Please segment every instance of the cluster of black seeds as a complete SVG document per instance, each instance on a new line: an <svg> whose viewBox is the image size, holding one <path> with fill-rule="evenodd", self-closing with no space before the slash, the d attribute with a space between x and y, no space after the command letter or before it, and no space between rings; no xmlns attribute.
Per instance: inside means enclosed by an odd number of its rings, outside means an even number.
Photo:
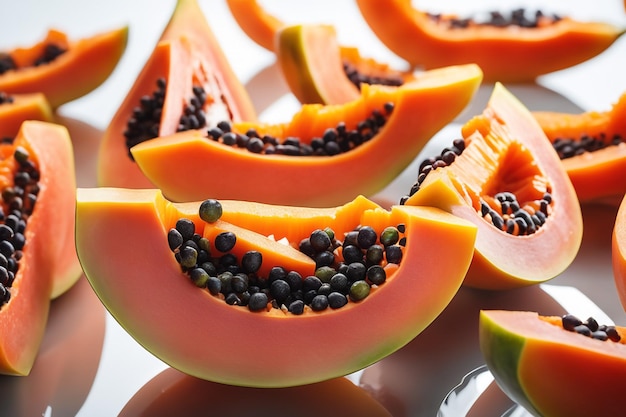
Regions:
<svg viewBox="0 0 626 417"><path fill-rule="evenodd" d="M514 193L506 191L497 193L494 197L495 201L495 208L482 198L480 202L480 212L482 217L499 229L514 235L529 235L536 232L538 228L544 224L549 214L549 208L553 198L549 192L544 193L541 199L528 203L521 207ZM453 140L452 145L443 149L438 156L424 158L420 163L417 180L412 186L408 195L401 198L399 202L402 206L412 195L419 191L421 185L429 173L435 169L449 166L464 152L466 144L463 138Z"/></svg>
<svg viewBox="0 0 626 417"><path fill-rule="evenodd" d="M360 90L362 84L397 86L401 86L404 82L400 76L375 76L366 74L360 71L353 65L348 62L344 62L343 67L345 73L349 80Z"/></svg>
<svg viewBox="0 0 626 417"><path fill-rule="evenodd" d="M273 266L267 277L257 274L263 262L261 253L253 250L246 252L239 260L231 251L236 243L236 237L231 231L218 234L212 242L195 232L195 223L182 217L168 233L168 243L182 269L196 286L207 289L210 294L223 298L227 304L247 307L251 311L266 311L272 308L284 310L297 315L302 314L307 306L314 311L340 308L351 302L356 302L368 297L372 286L382 285L387 279L383 265L387 263L399 264L402 259L402 247L406 244L403 225L385 228L379 236L371 227L364 226L347 233L342 242L337 239L331 229L317 229L299 243L299 249L316 261L316 270L314 275L304 277L296 271L290 271L281 266ZM216 221L221 213L221 205L214 199L200 207L201 218L206 221Z"/></svg>
<svg viewBox="0 0 626 417"><path fill-rule="evenodd" d="M546 192L541 199L525 205L525 207L520 207L515 194L511 192L498 192L494 197L499 207L495 208L490 205L484 200L480 200L480 212L482 216L497 228L510 234L518 236L534 234L545 222L549 214L549 208L552 201L552 197L550 193Z"/></svg>
<svg viewBox="0 0 626 417"><path fill-rule="evenodd" d="M327 128L320 137L313 137L309 144L302 141L297 137L287 137L281 141L277 138L267 135L261 135L253 128L244 133L233 132L231 123L224 121L207 130L208 138L226 145L241 148L253 153L262 154L277 154L293 156L331 156L347 152L368 141L377 134L393 111L394 103L386 103L382 111L374 110L369 117L362 121L353 129L348 129L342 121L334 127Z"/></svg>
<svg viewBox="0 0 626 417"><path fill-rule="evenodd" d="M15 70L17 67L16 63L10 55L6 53L0 53L0 74L4 74L6 72L11 70Z"/></svg>
<svg viewBox="0 0 626 417"><path fill-rule="evenodd" d="M14 102L14 97L4 92L0 92L0 105L3 104L10 104Z"/></svg>
<svg viewBox="0 0 626 417"><path fill-rule="evenodd" d="M570 138L558 138L553 141L552 144L558 155L561 160L569 158L588 152L593 152L611 146L616 146L624 142L624 138L618 134L614 134L612 138L607 138L605 134L601 134L596 137L589 135L584 135L578 140Z"/></svg>
<svg viewBox="0 0 626 417"><path fill-rule="evenodd" d="M150 95L145 95L141 97L139 105L133 109L132 115L127 123L127 127L124 134L129 157L133 159L130 148L140 143L158 136L165 97L167 81L163 78L158 78L156 82L156 90ZM183 131L202 128L206 126L206 115L204 111L204 107L207 97L206 93L203 87L194 85L192 98L186 103L179 121L177 131Z"/></svg>
<svg viewBox="0 0 626 417"><path fill-rule="evenodd" d="M38 66L49 63L53 61L59 56L66 52L66 49L64 49L55 44L51 43L45 45L42 55L34 61L33 66ZM0 53L0 74L3 74L8 71L17 69L17 65L11 55L7 53Z"/></svg>
<svg viewBox="0 0 626 417"><path fill-rule="evenodd" d="M417 192L425 179L428 173L435 169L445 167L453 163L457 157L461 155L465 149L465 143L464 139L461 138L453 140L452 145L443 149L438 156L431 157L427 157L420 162L417 179L411 188L408 195L401 198L399 204L404 205L408 199Z"/></svg>
<svg viewBox="0 0 626 417"><path fill-rule="evenodd" d="M2 204L0 208L0 308L10 300L12 284L17 273L24 246L26 242L24 233L28 220L34 208L39 190L39 172L37 167L29 157L28 151L21 147L17 147L14 152L14 157L17 162L17 169L14 175L14 186L8 186L1 190ZM11 146L12 140L3 140L3 146Z"/></svg>
<svg viewBox="0 0 626 417"><path fill-rule="evenodd" d="M620 341L621 337L614 325L601 325L592 317L590 317L584 322L577 317L571 314L562 315L562 325L564 329L596 339L604 341L609 340L616 342Z"/></svg>
<svg viewBox="0 0 626 417"><path fill-rule="evenodd" d="M440 22L445 22L450 28L457 29L461 29L476 25L487 26L502 27L515 26L527 28L536 28L543 25L556 23L563 18L556 14L547 14L540 10L533 12L529 12L523 8L517 8L506 14L499 11L489 11L486 19L480 19L476 17L456 18L445 17L441 14L428 14L431 19Z"/></svg>

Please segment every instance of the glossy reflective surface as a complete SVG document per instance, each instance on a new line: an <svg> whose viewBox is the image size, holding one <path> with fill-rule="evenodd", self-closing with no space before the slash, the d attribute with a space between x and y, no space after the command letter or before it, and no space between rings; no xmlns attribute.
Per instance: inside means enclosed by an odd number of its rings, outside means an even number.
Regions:
<svg viewBox="0 0 626 417"><path fill-rule="evenodd" d="M24 378L0 377L0 416L56 416L105 417L118 415L123 409L126 416L140 415L139 410L176 410L205 415L204 410L214 405L197 400L208 394L230 397L235 405L255 396L249 390L225 387L187 377L167 367L126 334L109 314L105 312L85 280L55 303L45 343L31 376ZM477 311L481 308L533 309L546 314L560 314L568 300L594 311L596 305L618 324L626 324L626 316L615 293L610 262L610 235L616 208L607 204L583 207L586 227L581 252L571 267L547 286L496 293L462 289L446 311L421 335L401 350L351 378L360 386L346 387L343 379L323 385L341 386L357 398L368 393L394 416L435 416L448 392L465 376L483 363L476 342ZM50 26L58 28L77 38L127 24L131 26L128 50L111 78L94 92L59 109L74 141L79 186L95 185L95 158L101 134L150 53L173 8L175 0L107 0L57 0L53 2L23 0L2 4L3 25L0 50L36 42ZM599 57L577 67L541 77L536 84L508 86L530 109L572 111L608 108L625 89L626 37ZM236 25L222 0L198 0L236 73L246 84L263 121L285 121L298 106L275 67L273 55L250 41ZM363 53L402 68L403 62L386 49L367 28L350 0L341 1L291 2L283 0L261 0L267 8L289 22L324 22L336 25L341 43L358 46ZM583 19L599 19L626 25L626 14L620 1L591 2L580 0L555 0L548 5L558 11L565 11ZM469 108L434 138L421 155L429 155L459 135L460 124L482 110L492 86L484 85ZM436 10L468 11L501 8L502 2L491 0L473 2L420 0L420 7ZM375 198L383 202L394 203L409 190L417 174L416 162ZM294 392L325 392L306 386L300 390L267 393L263 400L281 402L281 394L306 409L306 402ZM499 405L490 397L480 396L487 417L507 412L507 398ZM547 8L545 2L527 1L528 8ZM554 293L552 286L562 286L566 295ZM292 414L299 415L297 405Z"/></svg>

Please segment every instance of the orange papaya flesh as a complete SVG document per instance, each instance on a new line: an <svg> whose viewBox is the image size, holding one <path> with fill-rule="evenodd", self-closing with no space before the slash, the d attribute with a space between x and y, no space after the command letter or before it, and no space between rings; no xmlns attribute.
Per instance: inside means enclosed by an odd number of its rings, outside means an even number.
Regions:
<svg viewBox="0 0 626 417"><path fill-rule="evenodd" d="M618 296L623 307L626 311L626 204L626 200L623 196L615 218L611 239L612 247L612 268Z"/></svg>
<svg viewBox="0 0 626 417"><path fill-rule="evenodd" d="M0 138L14 138L17 134L23 121L28 120L38 120L52 122L54 118L52 110L48 102L42 93L21 94L9 94L0 92Z"/></svg>
<svg viewBox="0 0 626 417"><path fill-rule="evenodd" d="M0 91L13 94L26 93L44 93L52 109L87 94L102 84L110 75L116 67L126 48L128 36L128 27L123 27L76 40L71 40L62 32L52 29L44 40L30 47L18 48L0 54L3 70L0 74Z"/></svg>
<svg viewBox="0 0 626 417"><path fill-rule="evenodd" d="M487 364L501 388L513 399L535 414L556 417L567 416L620 415L624 411L620 395L623 391L623 379L626 375L626 347L624 343L625 328L614 326L620 338L618 342L593 338L563 329L561 317L543 317L534 312L484 310L480 312L479 327L480 347ZM601 401L574 401L572 395L583 391L586 398L601 398Z"/></svg>
<svg viewBox="0 0 626 417"><path fill-rule="evenodd" d="M613 198L619 202L626 191L626 182L619 173L623 172L626 167L626 147L623 143L626 137L626 93L624 93L614 105L608 111L590 111L576 114L553 112L534 112L533 114L556 149L571 180L581 202Z"/></svg>
<svg viewBox="0 0 626 417"><path fill-rule="evenodd" d="M126 404L119 415L120 417L143 416L163 417L179 414L190 416L206 415L208 401L210 400L212 415L246 417L296 415L300 417L316 417L322 415L329 417L357 416L366 417L391 417L390 413L365 390L346 378L336 378L314 384L294 387L278 388L268 390L219 384L194 378L170 368L163 371L141 388Z"/></svg>
<svg viewBox="0 0 626 417"><path fill-rule="evenodd" d="M275 45L275 35L282 27L286 25L283 21L270 13L256 0L227 0L226 3L233 17L239 26L252 41L269 51L274 51Z"/></svg>
<svg viewBox="0 0 626 417"><path fill-rule="evenodd" d="M472 62L478 64L484 71L486 81L513 82L531 81L540 75L574 66L598 55L608 48L624 33L624 29L608 23L579 21L568 17L542 18L532 27L505 25L477 24L454 15L436 16L413 7L410 0L394 0L387 3L383 9L376 0L358 0L357 4L363 17L374 33L390 50L416 67L430 68Z"/></svg>
<svg viewBox="0 0 626 417"><path fill-rule="evenodd" d="M275 387L307 384L351 373L368 365L402 346L423 330L444 308L459 288L471 258L476 227L463 220L437 209L416 207L395 207L389 211L375 207L362 212L363 202L336 209L341 214L331 226L338 230L354 227L360 223L405 225L406 244L401 262L385 282L372 290L363 301L350 303L340 309L317 312L307 309L300 315L287 313L277 307L254 313L244 306L232 305L193 284L181 268L169 246L167 236L176 219L188 215L193 203L171 204L155 189L138 190L107 188L77 189L77 249L85 274L104 305L126 330L144 347L173 367L190 375L217 382L235 385ZM317 217L318 209L297 208L291 217L284 217L289 207L276 207L277 219L273 219L271 206L257 207L257 203L223 201L223 215L218 223L225 229L235 230L235 224L227 222L229 206L246 214L237 214L234 218L256 218L254 225L276 224L279 231L272 237L263 237L252 228L246 232L251 236L257 234L257 249L266 257L288 262L287 250L276 249L275 238L285 233L284 240L293 244L310 235L311 229L303 235L299 221L318 228L326 227L327 214ZM276 340L285 340L289 347L276 356ZM194 225L205 234L213 225L199 221ZM137 270L125 260L132 251ZM369 308L372 312L365 324L362 319ZM303 356L303 352L325 352L319 355ZM448 256L454 257L454 262L439 262ZM196 202L194 211L198 213L200 202ZM246 227L238 226L237 233Z"/></svg>
<svg viewBox="0 0 626 417"><path fill-rule="evenodd" d="M284 27L277 32L275 49L278 63L291 91L301 103L341 104L358 98L361 84L381 84L398 86L415 78L413 72L401 72L371 58L363 58L356 47L341 47L338 43L334 27L329 25L295 25Z"/></svg>
<svg viewBox="0 0 626 417"><path fill-rule="evenodd" d="M12 142L6 141L1 146L0 179L3 197L2 205L3 219L2 257L6 262L0 267L2 300L0 308L0 374L27 375L31 369L45 330L51 296L66 289L78 279L80 269L74 248L74 220L73 209L75 189L71 143L65 127L45 122L26 121Z"/></svg>
<svg viewBox="0 0 626 417"><path fill-rule="evenodd" d="M208 198L247 200L276 204L315 206L321 207L338 205L355 198L358 194L371 195L383 188L408 165L430 137L459 113L473 96L481 80L481 71L476 65L443 68L422 74L417 80L399 87L364 85L360 98L342 105L304 105L287 123L269 124L244 122L234 123L231 128L236 133L246 133L253 127L260 137L267 134L281 141L287 138L297 138L301 144L312 143L314 138L321 138L328 128L334 129L342 122L349 132L376 111L384 115L384 108L387 103L393 103L393 110L381 129L368 140L343 152L331 156L319 155L291 155L250 152L247 148L225 145L222 140L207 140L209 134L203 130L182 132L144 142L131 148L135 161L146 177L170 199L176 201L196 201ZM341 173L342 179L350 187L328 187L336 178L337 173ZM228 171L228 175L215 174Z"/></svg>
<svg viewBox="0 0 626 417"><path fill-rule="evenodd" d="M464 150L449 163L431 170L421 177L411 191L411 195L402 199L403 204L435 206L472 221L479 228L474 259L465 280L466 285L480 288L501 289L533 284L546 281L561 273L574 260L582 240L582 215L577 195L555 151L531 113L501 84L496 84L484 112L469 121L461 128Z"/></svg>
<svg viewBox="0 0 626 417"><path fill-rule="evenodd" d="M161 136L166 136L182 130L203 127L221 120L256 120L256 115L248 95L228 64L196 0L179 0L158 42L130 90L106 129L98 154L98 184L104 186L139 188L153 187L152 183L144 176L134 162L129 148L137 143Z"/></svg>

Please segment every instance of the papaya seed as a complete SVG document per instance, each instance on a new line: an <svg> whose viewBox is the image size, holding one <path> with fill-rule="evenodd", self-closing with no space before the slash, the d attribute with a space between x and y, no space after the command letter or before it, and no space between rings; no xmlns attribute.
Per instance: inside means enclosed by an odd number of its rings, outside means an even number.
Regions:
<svg viewBox="0 0 626 417"><path fill-rule="evenodd" d="M561 317L561 325L566 330L575 332L584 336L593 338L597 340L604 341L611 340L609 341L617 342L621 340L621 337L615 326L609 325L600 325L595 318L591 317L584 321L584 322L577 317L571 314L566 314Z"/></svg>
<svg viewBox="0 0 626 417"><path fill-rule="evenodd" d="M203 201L200 205L199 210L199 215L201 219L208 223L214 223L222 216L223 210L221 203L217 200L213 199L208 199Z"/></svg>
<svg viewBox="0 0 626 417"><path fill-rule="evenodd" d="M366 298L369 294L370 290L370 286L363 280L358 280L360 281L356 281L351 285L349 295L351 300L356 301L360 301Z"/></svg>
<svg viewBox="0 0 626 417"><path fill-rule="evenodd" d="M214 244L216 249L221 252L227 252L231 250L235 246L236 242L236 236L231 232L222 232L216 236Z"/></svg>

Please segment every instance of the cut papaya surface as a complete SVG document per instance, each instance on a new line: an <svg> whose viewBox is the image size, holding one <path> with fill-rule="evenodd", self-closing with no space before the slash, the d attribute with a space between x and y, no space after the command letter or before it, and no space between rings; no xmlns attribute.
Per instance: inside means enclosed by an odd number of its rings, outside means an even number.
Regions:
<svg viewBox="0 0 626 417"><path fill-rule="evenodd" d="M30 372L45 330L51 297L65 290L78 279L80 268L74 249L74 228L75 182L71 142L66 129L59 125L36 121L26 121L13 142L5 142L2 147L2 190L5 197L1 208L7 216L0 226L3 230L2 253L6 265L0 267L0 290L2 297L0 308L0 374L26 375ZM8 197L10 192L14 194L13 198Z"/></svg>
<svg viewBox="0 0 626 417"><path fill-rule="evenodd" d="M235 123L222 130L192 130L143 142L131 148L132 155L145 176L170 199L176 201L190 201L214 198L256 201L277 204L316 206L320 207L338 205L350 200L360 194L371 195L383 188L411 162L430 138L458 114L472 98L482 79L480 68L472 64L424 72L414 81L398 87L364 85L359 99L342 105L304 105L289 122L277 124L249 123ZM344 186L334 187L339 174ZM245 139L242 146L239 139Z"/></svg>
<svg viewBox="0 0 626 417"><path fill-rule="evenodd" d="M410 0L395 0L387 2L383 8L377 0L357 0L357 4L364 19L380 40L392 51L416 67L431 68L472 62L477 64L483 69L486 81L513 82L531 81L540 75L574 66L598 55L607 49L624 33L624 29L608 23L579 21L569 17L542 15L529 19L514 16L508 20L501 14L491 14L499 19L491 22L480 22L454 15L434 14L415 8Z"/></svg>
<svg viewBox="0 0 626 417"><path fill-rule="evenodd" d="M558 153L581 202L587 202L601 199L619 201L626 191L626 183L621 174L626 168L626 114L626 93L624 93L610 109L605 111L590 111L577 114L553 112L532 112Z"/></svg>
<svg viewBox="0 0 626 417"><path fill-rule="evenodd" d="M626 332L623 327L609 325L615 341L610 339L601 340L591 336L592 330L586 336L573 329L568 330L563 326L569 321L564 317L541 316L534 312L494 310L484 310L480 312L479 327L480 347L489 369L504 392L535 415L561 417L606 415L619 415L624 411L621 396L626 375L626 347L623 343ZM582 390L592 398L602 398L602 401L572 401L572 394ZM576 325L595 328L602 325L591 319ZM581 321L570 316L571 320Z"/></svg>
<svg viewBox="0 0 626 417"><path fill-rule="evenodd" d="M496 84L483 114L473 118L461 128L461 139L457 140L437 158L425 158L421 165L418 179L407 196L401 200L404 204L436 206L473 222L479 228L474 259L465 281L466 285L491 289L500 289L539 283L555 277L568 267L575 257L581 244L583 227L580 205L575 191L556 152L532 115L502 84Z"/></svg>
<svg viewBox="0 0 626 417"><path fill-rule="evenodd" d="M52 122L54 118L52 110L46 98L42 93L20 94L17 95L13 94L0 93L0 138L8 137L12 138L16 136L24 120L38 120Z"/></svg>
<svg viewBox="0 0 626 417"><path fill-rule="evenodd" d="M256 114L249 96L231 68L196 0L179 0L152 53L106 130L98 154L98 185L137 188L152 187L150 181L144 177L130 155L129 148L136 144L156 137L169 135L182 130L195 129L216 123L220 120L256 120Z"/></svg>
<svg viewBox="0 0 626 417"><path fill-rule="evenodd" d="M277 207L255 203L221 201L222 217L205 222L200 210L202 202L171 204L156 190L96 188L77 190L77 249L87 278L103 303L120 324L144 347L171 366L187 374L216 382L247 386L279 387L307 384L348 374L369 365L402 346L419 334L446 306L459 288L472 256L476 227L464 220L434 208L397 206L387 211L361 198L350 204L329 209ZM319 292L298 312L296 308L309 298L288 300L270 288L271 300L257 305L267 295L264 291L239 294L234 281L238 264L245 271L274 271L266 276L260 272L248 274L249 286L272 284L271 288L287 284L279 271L283 269L309 292L308 287L321 273L335 267L329 263L319 264L329 254L305 261L303 241L321 235L313 230L331 228L336 239L344 239L343 231L361 230L366 224L379 235L391 225L406 238L396 244L393 260L389 252L375 270L385 269L386 281L366 287L359 283L361 298L351 292L350 300L342 306L320 308ZM197 247L206 251L189 249L189 244L171 246L180 224L191 224L198 236ZM195 250L205 272L217 267L217 278L207 278L208 283L219 281L224 287L213 296L211 286L198 285L203 272L187 262ZM334 252L335 260L349 260L345 243ZM262 258L263 268L244 261L251 252ZM237 237L233 247L223 248L222 233ZM227 285L228 272L219 268L227 266L233 275ZM277 225L273 234L267 234L270 225ZM208 254L218 259L217 263L205 259ZM132 251L132 263L126 255ZM440 262L449 258L455 262ZM144 296L149 287L150 297Z"/></svg>
<svg viewBox="0 0 626 417"><path fill-rule="evenodd" d="M128 36L128 27L123 27L76 40L69 39L67 35L59 30L51 29L43 41L28 47L19 47L9 51L0 52L1 67L0 76L0 91L13 94L28 93L44 93L52 109L84 95L101 85L110 75L116 67L126 48Z"/></svg>

